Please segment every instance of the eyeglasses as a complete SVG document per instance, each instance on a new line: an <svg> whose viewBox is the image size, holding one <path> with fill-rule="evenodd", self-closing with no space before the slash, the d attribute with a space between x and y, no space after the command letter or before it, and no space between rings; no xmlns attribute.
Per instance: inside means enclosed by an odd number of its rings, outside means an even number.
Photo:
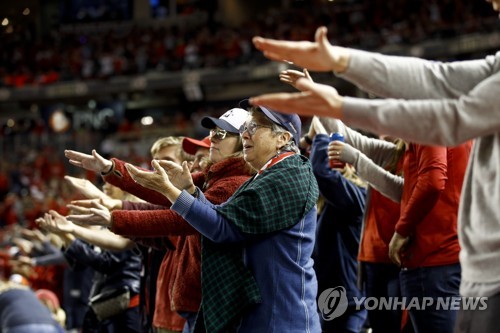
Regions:
<svg viewBox="0 0 500 333"><path fill-rule="evenodd" d="M272 128L272 126L265 125L261 125L254 122L251 122L247 124L243 124L239 129L240 136L241 135L243 135L246 130L250 136L253 136L256 132L258 128Z"/></svg>
<svg viewBox="0 0 500 333"><path fill-rule="evenodd" d="M225 139L228 133L226 130L222 130L222 129L215 128L210 130L210 137L213 138L217 139L217 140L221 141Z"/></svg>

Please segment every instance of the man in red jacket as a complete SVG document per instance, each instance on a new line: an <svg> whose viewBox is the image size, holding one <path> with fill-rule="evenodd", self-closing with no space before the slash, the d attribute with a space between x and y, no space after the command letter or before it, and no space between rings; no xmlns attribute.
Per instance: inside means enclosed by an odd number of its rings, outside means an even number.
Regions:
<svg viewBox="0 0 500 333"><path fill-rule="evenodd" d="M411 320L417 332L453 332L457 311L453 307L441 309L438 304L438 297L446 298L449 305L452 298L459 297L460 276L461 272L458 255L460 250L457 232L457 218L461 189L472 143L468 142L459 146L451 148L409 144L404 155L403 169L404 183L401 201L400 217L395 227L395 232L389 245L389 255L392 261L402 268L400 275L402 296L406 299ZM410 307L412 299L419 302L418 306ZM433 304L424 305L425 300L430 297Z"/></svg>

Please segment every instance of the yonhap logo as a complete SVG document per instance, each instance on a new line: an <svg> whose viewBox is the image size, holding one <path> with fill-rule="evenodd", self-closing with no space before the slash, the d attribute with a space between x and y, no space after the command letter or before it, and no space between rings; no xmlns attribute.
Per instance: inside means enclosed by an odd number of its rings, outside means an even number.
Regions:
<svg viewBox="0 0 500 333"><path fill-rule="evenodd" d="M368 310L392 310L424 311L429 309L439 311L456 311L460 309L480 311L488 309L488 297L471 297L457 296L435 297L364 297L366 296L358 297L355 296L350 299L353 310L357 311L365 309ZM330 321L342 315L346 312L349 302L345 288L341 286L325 289L318 297L318 308L324 321Z"/></svg>
<svg viewBox="0 0 500 333"><path fill-rule="evenodd" d="M320 295L318 299L318 307L322 316L323 320L328 321L338 317L342 315L346 310L348 305L348 301L345 288L341 286L336 287L327 289L323 291Z"/></svg>

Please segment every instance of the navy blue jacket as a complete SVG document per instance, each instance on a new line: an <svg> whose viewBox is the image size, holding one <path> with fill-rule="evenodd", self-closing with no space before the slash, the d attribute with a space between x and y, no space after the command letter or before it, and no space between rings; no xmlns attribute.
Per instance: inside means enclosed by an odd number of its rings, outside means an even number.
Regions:
<svg viewBox="0 0 500 333"><path fill-rule="evenodd" d="M95 272L93 291L91 297L104 291L116 289L127 285L132 293L139 293L140 285L141 257L138 249L134 249L117 252L101 250L81 240L77 239L71 243L64 253L69 265L75 270L80 266L88 266L93 268Z"/></svg>
<svg viewBox="0 0 500 333"><path fill-rule="evenodd" d="M346 289L349 305L355 305L353 297L361 298L362 294L356 285L357 277L357 260L363 216L365 207L366 189L357 186L342 176L340 172L330 169L327 154L329 139L327 135L317 134L314 139L311 149L310 158L320 191L325 200L325 205L318 219L315 248L313 253L314 265L318 281L318 295L328 288L342 286Z"/></svg>

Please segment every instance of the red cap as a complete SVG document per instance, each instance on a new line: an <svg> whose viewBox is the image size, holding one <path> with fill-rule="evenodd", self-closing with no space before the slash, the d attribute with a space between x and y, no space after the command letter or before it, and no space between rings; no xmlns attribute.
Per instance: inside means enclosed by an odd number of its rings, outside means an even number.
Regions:
<svg viewBox="0 0 500 333"><path fill-rule="evenodd" d="M55 293L47 289L39 289L35 291L35 293L38 299L42 301L46 301L50 302L53 308L56 309L60 308L60 303L58 298Z"/></svg>
<svg viewBox="0 0 500 333"><path fill-rule="evenodd" d="M185 137L182 142L182 147L185 152L191 155L195 155L196 152L198 148L210 148L211 144L210 137L208 136L202 140L198 140L191 138Z"/></svg>

